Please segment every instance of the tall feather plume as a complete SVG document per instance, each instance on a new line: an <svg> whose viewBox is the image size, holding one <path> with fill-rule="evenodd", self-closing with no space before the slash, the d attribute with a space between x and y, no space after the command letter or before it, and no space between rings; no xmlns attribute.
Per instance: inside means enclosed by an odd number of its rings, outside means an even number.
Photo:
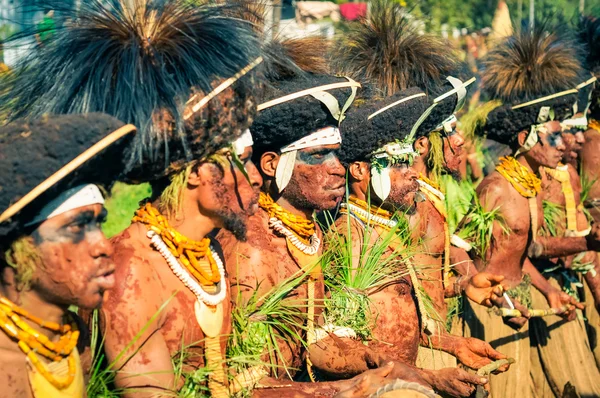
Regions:
<svg viewBox="0 0 600 398"><path fill-rule="evenodd" d="M492 49L484 61L484 71L482 75L482 84L484 93L491 99L498 99L505 103L525 102L548 95L573 88L581 81L582 71L580 60L581 54L575 42L567 38L561 37L545 24L537 24L533 31L525 29L521 32L507 38Z"/></svg>
<svg viewBox="0 0 600 398"><path fill-rule="evenodd" d="M444 85L446 76L454 74L458 68L458 60L447 41L431 34L420 34L418 27L404 8L392 0L373 0L371 4L369 15L344 35L332 49L331 61L335 71L352 77L360 81L373 83L388 96L408 88L416 86L429 93L435 92L436 87Z"/></svg>
<svg viewBox="0 0 600 398"><path fill-rule="evenodd" d="M274 33L267 23L269 17L266 12L269 8L268 0L227 0L232 4L237 5L235 16L247 21L252 25L257 35L261 38L264 61L261 67L262 73L267 80L271 82L301 76L307 73L327 74L329 70L326 58L330 42L325 37L317 35L298 38L284 38Z"/></svg>
<svg viewBox="0 0 600 398"><path fill-rule="evenodd" d="M143 158L151 163L157 159L169 164L169 141L178 140L188 160L192 155L184 131L182 116L186 102L192 93L209 93L218 81L232 77L259 55L258 39L247 22L233 16L233 7L229 5L194 5L186 0L88 0L80 2L79 9L67 7L64 2L43 2L46 7L55 10L68 21L56 30L47 41L37 47L12 74L7 92L0 89L0 107L5 107L11 119L22 117L34 118L46 113L76 113L105 112L121 120L138 126L133 161ZM216 136L225 143L240 129L231 125L241 122L243 116L235 114L227 122L227 128L208 132L201 142L210 148ZM207 108L222 100L243 108L245 100L235 100L239 94L225 94L210 102ZM156 113L169 113L169 123L156 123ZM239 81L234 91L238 92L241 87L252 85Z"/></svg>
<svg viewBox="0 0 600 398"><path fill-rule="evenodd" d="M585 59L585 67L597 76L600 77L600 18L588 16L580 18L578 29L578 39L582 45L583 43L586 56Z"/></svg>

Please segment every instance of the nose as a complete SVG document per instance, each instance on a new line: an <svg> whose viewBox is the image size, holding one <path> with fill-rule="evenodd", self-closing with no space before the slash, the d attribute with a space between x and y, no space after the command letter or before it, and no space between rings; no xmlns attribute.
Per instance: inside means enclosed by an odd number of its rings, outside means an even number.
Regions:
<svg viewBox="0 0 600 398"><path fill-rule="evenodd" d="M565 143L564 143L563 139L559 137L557 140L556 144L556 148L559 152L560 151L564 152L566 149Z"/></svg>
<svg viewBox="0 0 600 398"><path fill-rule="evenodd" d="M580 144L584 144L585 142L585 137L583 133L583 132L580 131L575 134L575 136L576 142Z"/></svg>
<svg viewBox="0 0 600 398"><path fill-rule="evenodd" d="M465 141L461 134L456 133L450 137L449 136L450 144L455 148L459 148L463 146L465 142Z"/></svg>
<svg viewBox="0 0 600 398"><path fill-rule="evenodd" d="M417 180L418 176L418 174L416 170L412 167L409 167L407 170L407 177L411 180Z"/></svg>
<svg viewBox="0 0 600 398"><path fill-rule="evenodd" d="M259 189L263 186L263 181L262 177L254 163L252 161L248 161L246 168L248 175L250 179L250 182L253 188Z"/></svg>
<svg viewBox="0 0 600 398"><path fill-rule="evenodd" d="M336 155L334 159L331 163L328 171L330 175L335 175L340 176L345 178L346 174L346 170Z"/></svg>
<svg viewBox="0 0 600 398"><path fill-rule="evenodd" d="M112 244L106 237L99 227L93 231L90 231L87 239L90 241L90 255L94 258L107 257L111 257L114 252Z"/></svg>

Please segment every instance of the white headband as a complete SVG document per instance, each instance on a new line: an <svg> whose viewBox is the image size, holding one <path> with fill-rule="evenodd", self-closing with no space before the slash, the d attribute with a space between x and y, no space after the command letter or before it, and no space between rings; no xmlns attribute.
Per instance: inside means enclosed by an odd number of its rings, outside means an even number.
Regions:
<svg viewBox="0 0 600 398"><path fill-rule="evenodd" d="M521 154L527 152L533 148L537 144L539 140L538 132L546 132L545 123L553 118L553 110L548 106L542 106L538 114L537 121L538 124L532 126L523 146L520 147L515 153L514 158Z"/></svg>
<svg viewBox="0 0 600 398"><path fill-rule="evenodd" d="M290 180L293 173L297 151L302 149L324 145L330 145L342 143L341 133L337 127L328 127L319 130L292 143L281 148L280 150L281 154L276 170L275 178L279 193L286 187Z"/></svg>
<svg viewBox="0 0 600 398"><path fill-rule="evenodd" d="M578 118L575 118L567 119L562 122L561 121L561 126L566 127L585 127L585 129L587 129L588 123L587 117L586 116L582 116Z"/></svg>
<svg viewBox="0 0 600 398"><path fill-rule="evenodd" d="M244 131L244 132L239 138L232 143L236 155L241 156L244 152L247 147L251 147L254 144L252 135L251 134L249 129L248 129Z"/></svg>
<svg viewBox="0 0 600 398"><path fill-rule="evenodd" d="M99 188L93 184L85 184L67 190L61 193L58 197L51 201L42 208L38 214L31 221L24 225L29 226L39 223L56 216L67 212L71 210L95 204L104 204L104 198Z"/></svg>
<svg viewBox="0 0 600 398"><path fill-rule="evenodd" d="M375 194L383 201L389 196L391 189L390 169L392 166L393 162L388 163L387 167L383 167L372 160L384 158L393 159L405 155L416 154L416 153L411 142L393 142L385 145L371 154L371 185Z"/></svg>

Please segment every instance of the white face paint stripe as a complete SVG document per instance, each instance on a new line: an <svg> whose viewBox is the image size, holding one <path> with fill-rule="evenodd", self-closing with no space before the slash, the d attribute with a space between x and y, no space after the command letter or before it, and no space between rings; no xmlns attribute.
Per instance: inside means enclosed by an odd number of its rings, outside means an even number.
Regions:
<svg viewBox="0 0 600 398"><path fill-rule="evenodd" d="M342 142L340 131L337 127L328 127L314 132L288 145L281 148L279 152L284 153L317 146L326 145L338 144Z"/></svg>
<svg viewBox="0 0 600 398"><path fill-rule="evenodd" d="M248 146L249 147L253 146L254 142L253 143L253 138L249 129L248 129L244 131L244 132L239 138L232 143L236 154L240 157Z"/></svg>
<svg viewBox="0 0 600 398"><path fill-rule="evenodd" d="M81 185L62 192L58 197L46 204L34 218L24 226L36 224L74 209L95 204L104 204L104 198L99 188L93 184L89 184L85 185Z"/></svg>

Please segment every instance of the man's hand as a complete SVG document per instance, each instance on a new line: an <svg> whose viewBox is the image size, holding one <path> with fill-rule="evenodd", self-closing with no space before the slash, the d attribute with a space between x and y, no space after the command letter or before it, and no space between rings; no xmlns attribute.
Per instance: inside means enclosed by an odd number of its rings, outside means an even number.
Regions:
<svg viewBox="0 0 600 398"><path fill-rule="evenodd" d="M456 340L456 346L452 353L461 363L470 368L476 370L497 360L506 359L507 356L493 349L488 343L476 338L461 338ZM500 373L509 369L509 364L498 369L495 373Z"/></svg>
<svg viewBox="0 0 600 398"><path fill-rule="evenodd" d="M474 374L471 374L464 370L459 368L446 368L440 370L430 371L429 381L436 392L449 395L455 397L469 397L475 390L477 385L485 385L489 380L485 377L481 377Z"/></svg>
<svg viewBox="0 0 600 398"><path fill-rule="evenodd" d="M530 317L528 309L515 299L510 299L514 307L521 312L522 316L509 318L503 317L503 322L508 326L518 331L523 327ZM492 299L494 305L500 308L511 308L503 295L501 297Z"/></svg>
<svg viewBox="0 0 600 398"><path fill-rule="evenodd" d="M576 316L576 312L575 309L584 309L584 304L579 302L572 297L566 293L557 289L552 289L551 291L545 294L548 304L552 308L556 308L567 307L567 310L561 313L556 314L570 321L574 320Z"/></svg>
<svg viewBox="0 0 600 398"><path fill-rule="evenodd" d="M394 368L394 362L390 362L379 368L366 371L350 380L349 381L351 384L349 388L342 391L335 395L335 398L359 398L366 397L376 392L378 388L392 382L393 378L387 378Z"/></svg>
<svg viewBox="0 0 600 398"><path fill-rule="evenodd" d="M478 304L488 307L494 306L492 300L501 297L504 291L501 283L504 279L504 276L492 274L487 272L480 272L469 278L464 290L468 298Z"/></svg>

